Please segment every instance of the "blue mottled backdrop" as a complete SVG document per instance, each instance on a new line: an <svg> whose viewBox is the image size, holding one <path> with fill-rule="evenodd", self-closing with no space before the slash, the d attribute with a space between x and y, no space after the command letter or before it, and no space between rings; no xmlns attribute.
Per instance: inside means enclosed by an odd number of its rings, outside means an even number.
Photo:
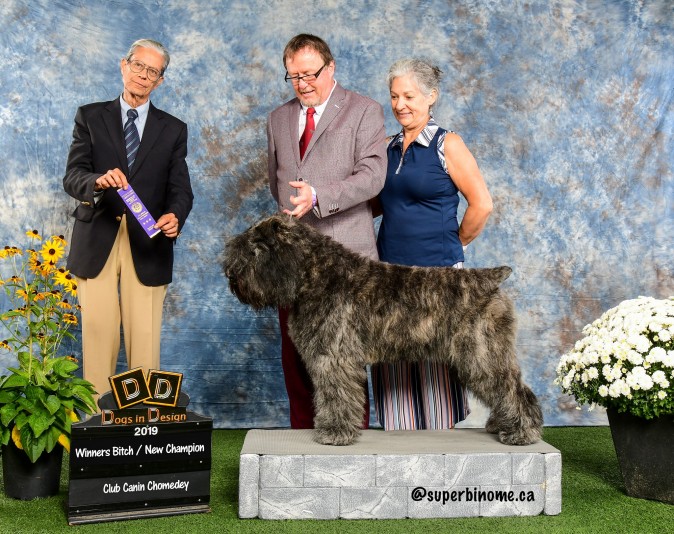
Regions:
<svg viewBox="0 0 674 534"><path fill-rule="evenodd" d="M287 425L287 405L281 372L275 312L255 313L239 304L228 291L219 265L225 239L276 208L266 187L266 115L291 96L292 89L283 82L282 49L292 35L308 31L326 38L336 58L336 78L346 87L371 96L385 106L388 134L397 130L389 108L385 74L391 62L404 56L423 54L444 69L443 95L436 114L439 123L460 133L478 160L496 204L489 225L467 254L468 266L512 265L515 273L505 285L516 303L519 320L518 350L525 377L543 401L547 425L604 424L604 413L578 411L553 383L557 360L580 336L580 328L623 299L645 294L661 298L674 293L674 109L674 8L670 0L537 0L502 2L471 0L370 0L366 2L286 0L184 0L126 1L3 0L0 9L0 244L18 244L27 229L70 234L73 203L61 186L76 107L87 102L114 99L121 91L119 61L135 38L152 37L165 43L173 55L164 85L152 96L155 104L189 123L189 161L196 201L177 248L176 273L167 298L162 350L163 369L182 373L195 410L213 417L218 427L270 427ZM485 415L478 405L466 425L480 425ZM12 364L12 356L0 352L0 369Z"/></svg>

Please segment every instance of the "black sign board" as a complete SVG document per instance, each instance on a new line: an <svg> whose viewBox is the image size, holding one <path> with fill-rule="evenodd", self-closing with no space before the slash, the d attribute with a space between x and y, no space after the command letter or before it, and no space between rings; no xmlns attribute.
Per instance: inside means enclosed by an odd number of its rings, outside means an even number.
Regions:
<svg viewBox="0 0 674 534"><path fill-rule="evenodd" d="M68 511L69 524L77 524L189 513L209 512L212 419L180 408L166 408L144 404L121 410L106 409L84 422L72 425Z"/></svg>

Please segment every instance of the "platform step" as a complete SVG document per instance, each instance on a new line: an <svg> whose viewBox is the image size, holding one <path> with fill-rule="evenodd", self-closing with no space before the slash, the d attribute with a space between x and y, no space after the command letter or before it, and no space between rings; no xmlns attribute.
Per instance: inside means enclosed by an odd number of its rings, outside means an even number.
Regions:
<svg viewBox="0 0 674 534"><path fill-rule="evenodd" d="M356 444L344 447L320 445L312 440L312 430L252 430L247 433L240 457L239 498L239 517L271 519L379 519L554 515L561 513L561 452L545 442L520 447L503 445L495 437L481 429L458 429L443 431L397 431L365 430Z"/></svg>

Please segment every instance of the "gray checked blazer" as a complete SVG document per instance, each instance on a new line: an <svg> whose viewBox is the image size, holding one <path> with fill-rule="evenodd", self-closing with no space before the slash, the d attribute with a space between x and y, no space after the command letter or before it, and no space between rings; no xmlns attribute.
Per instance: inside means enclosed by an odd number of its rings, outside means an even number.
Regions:
<svg viewBox="0 0 674 534"><path fill-rule="evenodd" d="M267 122L268 150L268 169L270 190L280 209L295 209L288 199L297 192L287 184L291 181L306 181L316 190L318 207L301 219L343 244L348 248L376 260L377 254L372 215L368 200L378 195L384 184L386 176L386 147L383 110L379 104L371 99L345 89L337 83L307 148L304 159L300 161L299 146L299 115L301 108L299 100L295 98L276 109L270 115Z"/></svg>

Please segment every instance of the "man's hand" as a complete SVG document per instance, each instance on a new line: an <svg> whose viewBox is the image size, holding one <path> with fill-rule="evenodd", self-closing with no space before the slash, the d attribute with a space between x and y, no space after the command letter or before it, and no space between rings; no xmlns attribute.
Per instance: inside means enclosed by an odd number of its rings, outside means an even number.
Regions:
<svg viewBox="0 0 674 534"><path fill-rule="evenodd" d="M301 218L313 209L313 200L312 189L308 182L302 181L290 181L289 185L297 189L297 196L290 195L290 202L295 205L295 209L291 211L286 209L282 212L297 218Z"/></svg>
<svg viewBox="0 0 674 534"><path fill-rule="evenodd" d="M168 213L161 216L157 221L154 227L160 229L166 237L171 238L176 238L178 235L179 226L179 222L176 216L172 213Z"/></svg>
<svg viewBox="0 0 674 534"><path fill-rule="evenodd" d="M128 183L125 175L120 169L117 168L110 170L96 180L94 191L100 191L113 187L127 189Z"/></svg>

